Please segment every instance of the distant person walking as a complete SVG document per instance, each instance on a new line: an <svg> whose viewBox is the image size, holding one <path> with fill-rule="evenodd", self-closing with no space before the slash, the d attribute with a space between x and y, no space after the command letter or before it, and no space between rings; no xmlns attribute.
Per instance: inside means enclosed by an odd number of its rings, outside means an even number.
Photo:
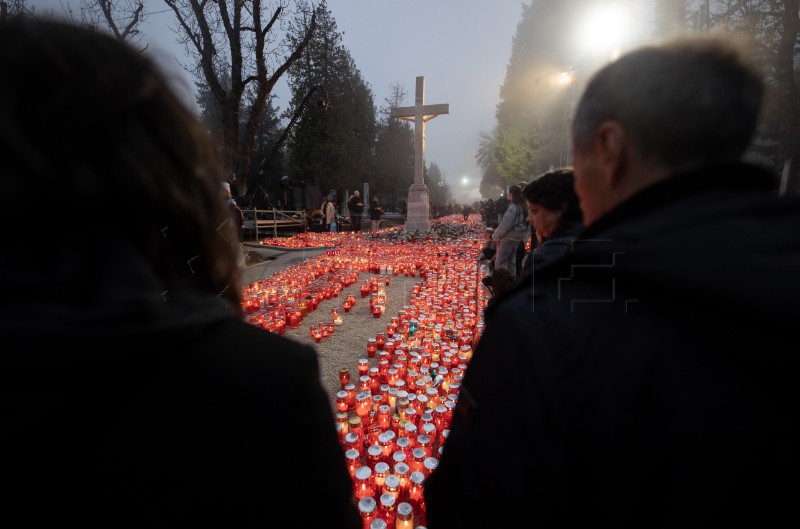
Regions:
<svg viewBox="0 0 800 529"><path fill-rule="evenodd" d="M356 189L348 202L348 209L350 213L350 218L353 232L359 232L361 229L361 224L364 208L364 204L360 196L360 192Z"/></svg>
<svg viewBox="0 0 800 529"><path fill-rule="evenodd" d="M321 208L322 216L324 221L325 227L325 231L336 232L336 211L333 203L328 196L324 196Z"/></svg>
<svg viewBox="0 0 800 529"><path fill-rule="evenodd" d="M379 228L382 216L384 211L378 199L377 195L373 195L370 204L369 213L371 221L371 232L377 232Z"/></svg>

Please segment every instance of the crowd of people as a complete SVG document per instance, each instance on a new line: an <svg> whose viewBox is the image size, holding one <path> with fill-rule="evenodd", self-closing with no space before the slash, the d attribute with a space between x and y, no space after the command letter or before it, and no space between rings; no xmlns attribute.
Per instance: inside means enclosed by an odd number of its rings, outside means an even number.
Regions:
<svg viewBox="0 0 800 529"><path fill-rule="evenodd" d="M464 376L441 462L426 481L424 497L429 529L505 527L777 527L797 524L798 417L794 408L796 299L800 296L800 198L777 196L774 172L743 160L757 124L764 91L763 77L734 42L719 35L641 47L606 65L592 77L578 103L572 127L574 164L509 187L508 194L485 209L496 266L514 281L485 311L485 329ZM6 147L0 165L6 192L0 211L9 227L30 216L19 198L35 180L60 223L59 237L32 248L24 230L7 230L4 262L0 390L4 517L32 527L77 522L83 527L292 527L363 528L314 349L245 323L241 314L236 234L230 211L230 183L220 201L220 182L227 180L209 137L146 54L92 29L53 20L11 18L0 22L0 134ZM119 222L98 224L94 206L102 196L115 196ZM373 195L368 203L372 232L380 229L381 205ZM335 204L324 198L327 229L336 232ZM532 252L518 260L521 242L531 237Z"/></svg>

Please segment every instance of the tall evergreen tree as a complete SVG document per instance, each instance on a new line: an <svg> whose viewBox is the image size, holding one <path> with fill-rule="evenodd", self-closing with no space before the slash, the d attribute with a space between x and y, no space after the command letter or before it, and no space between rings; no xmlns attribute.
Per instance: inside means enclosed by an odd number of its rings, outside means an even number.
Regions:
<svg viewBox="0 0 800 529"><path fill-rule="evenodd" d="M497 198L499 194L505 189L506 183L498 172L497 165L497 160L498 156L495 135L495 129L490 133L482 132L480 135L480 140L478 149L475 155L476 163L483 171L479 189L482 197L487 198Z"/></svg>
<svg viewBox="0 0 800 529"><path fill-rule="evenodd" d="M506 184L527 180L536 173L565 163L566 121L571 114L571 85L559 83L575 59L569 44L571 22L574 18L573 6L557 0L539 0L522 6L522 17L512 41L512 50L496 113L497 125L494 132L495 152L494 167Z"/></svg>
<svg viewBox="0 0 800 529"><path fill-rule="evenodd" d="M317 7L317 31L300 58L289 70L289 85L293 95L291 107L297 109L310 93L325 95L330 104L327 110L311 105L307 106L291 132L288 144L288 171L292 179L316 185L323 192L333 189L351 191L367 181L372 171L376 128L374 96L370 87L363 79L347 49L342 43L342 37L324 0ZM301 38L301 34L295 33L294 39Z"/></svg>
<svg viewBox="0 0 800 529"><path fill-rule="evenodd" d="M443 207L452 202L452 193L450 188L445 180L444 175L438 165L432 162L426 172L426 182L429 192L429 201L431 206Z"/></svg>

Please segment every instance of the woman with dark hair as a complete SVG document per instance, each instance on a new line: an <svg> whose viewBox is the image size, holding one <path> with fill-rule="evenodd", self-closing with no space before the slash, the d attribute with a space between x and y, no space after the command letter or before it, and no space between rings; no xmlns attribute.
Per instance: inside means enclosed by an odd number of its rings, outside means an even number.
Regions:
<svg viewBox="0 0 800 529"><path fill-rule="evenodd" d="M495 259L495 270L506 270L509 281L517 277L517 266L516 253L520 242L524 240L528 233L522 190L519 185L511 185L508 192L509 206L505 211L499 224L492 234L492 239L497 242L497 251Z"/></svg>
<svg viewBox="0 0 800 529"><path fill-rule="evenodd" d="M535 179L524 188L523 192L528 208L528 222L532 225L537 241L535 247L523 262L523 274L536 270L563 257L570 249L571 242L583 228L582 215L579 206L579 200L574 189L574 175L571 169L566 168L543 174Z"/></svg>
<svg viewBox="0 0 800 529"><path fill-rule="evenodd" d="M224 177L209 137L148 56L100 32L60 22L33 18L0 20L0 67L5 79L0 85L0 178L4 187L0 215L7 227L26 217L26 230L5 230L0 318L3 353L0 357L0 405L2 412L3 515L35 528L75 522L82 527L328 527L360 529L362 523L352 500L352 487L327 394L320 382L316 351L243 321L239 271L236 261L237 238L219 193ZM43 207L35 216L18 198L34 184ZM58 223L53 236L31 245L31 235Z"/></svg>

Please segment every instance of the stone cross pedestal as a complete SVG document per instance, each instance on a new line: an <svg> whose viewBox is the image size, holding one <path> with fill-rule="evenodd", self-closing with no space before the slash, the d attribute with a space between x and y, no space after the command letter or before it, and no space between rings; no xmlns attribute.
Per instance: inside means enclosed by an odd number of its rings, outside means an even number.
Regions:
<svg viewBox="0 0 800 529"><path fill-rule="evenodd" d="M406 231L430 230L430 209L428 189L423 180L424 165L425 123L441 114L449 114L449 104L424 105L425 76L417 76L416 81L415 105L411 107L399 107L391 109L390 116L406 120L415 123L414 144L415 159L414 170L414 183L410 186L407 203L407 215L405 227Z"/></svg>

